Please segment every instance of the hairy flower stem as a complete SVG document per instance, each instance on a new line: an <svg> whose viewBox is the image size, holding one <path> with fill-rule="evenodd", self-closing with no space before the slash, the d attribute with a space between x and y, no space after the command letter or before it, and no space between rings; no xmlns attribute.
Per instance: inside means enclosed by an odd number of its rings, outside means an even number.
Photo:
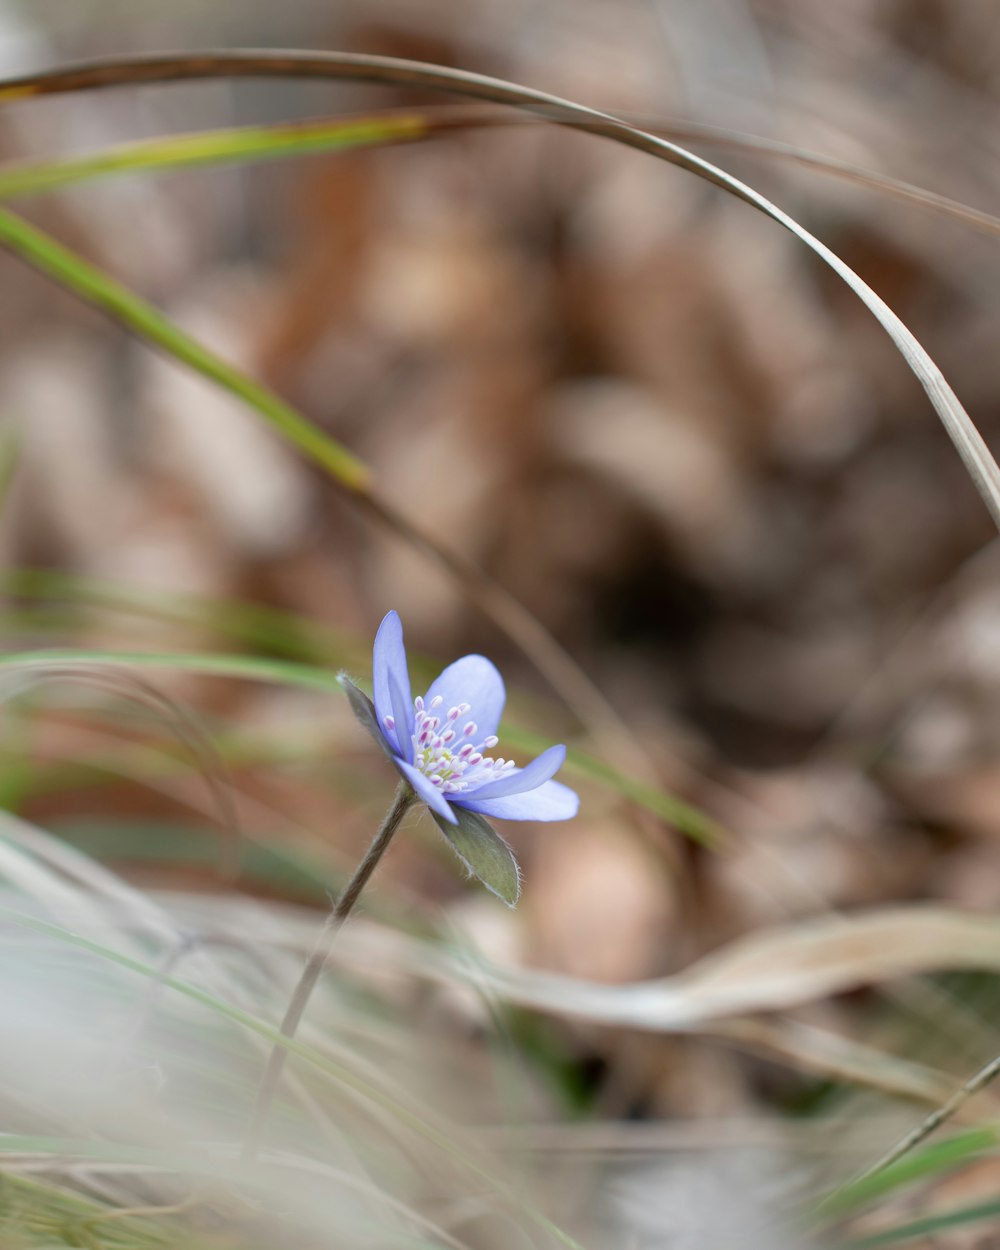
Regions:
<svg viewBox="0 0 1000 1250"><path fill-rule="evenodd" d="M294 1037L311 995L323 971L339 932L389 845L403 818L417 796L405 781L400 783L392 804L363 859L332 910L327 917L290 1001L280 1027L281 1034L288 1038ZM288 1053L286 1047L276 1043L271 1051L258 1091L251 1124L241 1157L246 1161L254 1159L259 1152L269 1111L278 1087Z"/></svg>

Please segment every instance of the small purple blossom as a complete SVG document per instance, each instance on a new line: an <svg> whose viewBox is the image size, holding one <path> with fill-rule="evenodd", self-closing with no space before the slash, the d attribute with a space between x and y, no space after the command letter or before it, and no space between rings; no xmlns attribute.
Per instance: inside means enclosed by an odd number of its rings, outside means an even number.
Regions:
<svg viewBox="0 0 1000 1250"><path fill-rule="evenodd" d="M374 711L378 729L396 768L433 812L450 824L458 824L457 808L486 816L514 820L552 821L572 818L580 805L575 791L551 779L565 761L566 746L551 746L524 768L491 753L498 744L497 730L505 701L505 687L497 668L482 655L466 655L445 668L423 696L412 697L401 620L394 610L384 617L374 641L373 660Z"/></svg>

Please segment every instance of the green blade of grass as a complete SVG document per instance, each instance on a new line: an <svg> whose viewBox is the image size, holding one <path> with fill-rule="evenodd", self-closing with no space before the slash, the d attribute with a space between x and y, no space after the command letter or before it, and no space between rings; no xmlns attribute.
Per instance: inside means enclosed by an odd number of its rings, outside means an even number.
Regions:
<svg viewBox="0 0 1000 1250"><path fill-rule="evenodd" d="M463 107L429 108L417 113L401 109L351 117L218 130L124 144L88 155L43 162L19 162L0 168L0 199L45 192L107 176L260 161L414 141L460 129L523 125L540 119L479 106ZM700 143L792 163L952 217L995 236L1000 235L1000 218L922 187L855 164L761 136L682 120L622 115L629 124L672 141Z"/></svg>
<svg viewBox="0 0 1000 1250"><path fill-rule="evenodd" d="M227 654L185 653L101 652L71 649L46 650L0 655L0 671L64 664L105 667L121 665L129 667L175 669L219 677L290 685L344 696L335 672L309 665L276 658ZM566 763L584 776L599 783L674 825L689 837L709 845L715 845L725 838L725 831L698 809L647 783L629 776L583 752L569 750ZM505 727L505 737L514 745L533 752L554 744L548 738L513 727Z"/></svg>
<svg viewBox="0 0 1000 1250"><path fill-rule="evenodd" d="M308 665L266 657L246 656L234 654L109 652L68 649L53 649L0 656L0 669L39 668L62 664L111 667L119 666L147 668L175 669L214 676L291 685L339 694L341 690L335 673Z"/></svg>
<svg viewBox="0 0 1000 1250"><path fill-rule="evenodd" d="M98 608L146 619L193 626L200 631L208 628L236 642L282 658L334 666L360 662L371 646L314 619L246 600L222 599L175 591L157 592L56 569L34 568L0 569L0 593L15 598L76 608ZM10 608L4 608L4 616L10 617Z"/></svg>
<svg viewBox="0 0 1000 1250"><path fill-rule="evenodd" d="M85 156L44 163L10 164L0 169L0 200L57 189L99 177L180 168L266 160L298 155L416 141L429 134L429 126L418 113L402 112L320 122L219 130L126 144Z"/></svg>
<svg viewBox="0 0 1000 1250"><path fill-rule="evenodd" d="M22 1250L38 1247L50 1250L82 1246L103 1250L166 1250L176 1245L181 1232L163 1216L156 1219L129 1214L108 1204L101 1204L54 1183L50 1184L5 1170L0 1173L0 1244ZM21 1154L45 1156L56 1154L56 1139L21 1135L3 1137L0 1158L21 1148ZM207 1243L192 1240L193 1234L185 1240L190 1250L198 1250ZM89 1224L104 1224L99 1239L94 1239Z"/></svg>
<svg viewBox="0 0 1000 1250"><path fill-rule="evenodd" d="M989 1127L967 1131L907 1156L877 1172L869 1174L836 1190L819 1203L817 1214L821 1217L840 1218L907 1185L948 1172L962 1162L996 1148L1000 1143L1000 1130Z"/></svg>
<svg viewBox="0 0 1000 1250"><path fill-rule="evenodd" d="M367 647L320 623L257 604L176 594L165 595L115 584L84 576L46 569L0 569L0 591L32 599L83 599L98 605L153 618L189 622L200 627L211 625L230 638L261 648L282 658L347 667L367 660ZM686 836L709 847L722 845L728 833L703 811L656 786L622 772L605 761L572 746L566 758L570 770L611 789L668 823ZM537 754L553 744L552 740L507 721L503 737L518 749ZM431 661L413 656L415 669L425 667L429 681L438 671Z"/></svg>
<svg viewBox="0 0 1000 1250"><path fill-rule="evenodd" d="M605 761L571 746L567 750L566 767L586 778L612 790L657 816L692 840L710 848L718 848L730 839L729 833L706 813L672 794L644 781L625 774ZM515 725L504 724L504 739L523 751L538 754L553 744L551 739Z"/></svg>
<svg viewBox="0 0 1000 1250"><path fill-rule="evenodd" d="M243 128L232 128L124 144L88 155L43 162L21 162L0 168L0 199L45 192L108 176L261 161L415 141L460 129L523 125L539 119L480 106L429 108L417 113L401 109L351 117ZM674 142L696 142L788 162L945 214L995 236L1000 235L1000 218L927 189L848 162L757 135L687 121L623 115L623 121Z"/></svg>
<svg viewBox="0 0 1000 1250"><path fill-rule="evenodd" d="M1000 1200L993 1200L969 1205L944 1212L928 1215L895 1227L840 1243L833 1250L877 1250L882 1247L899 1245L972 1224L1000 1219Z"/></svg>
<svg viewBox="0 0 1000 1250"><path fill-rule="evenodd" d="M22 441L20 430L5 428L0 431L0 516L5 509L13 482L16 475L21 452Z"/></svg>
<svg viewBox="0 0 1000 1250"><path fill-rule="evenodd" d="M71 291L106 310L144 338L249 405L290 442L352 492L364 491L370 481L370 470L359 458L317 428L283 400L189 336L155 307L15 214L0 208L0 245L6 246Z"/></svg>

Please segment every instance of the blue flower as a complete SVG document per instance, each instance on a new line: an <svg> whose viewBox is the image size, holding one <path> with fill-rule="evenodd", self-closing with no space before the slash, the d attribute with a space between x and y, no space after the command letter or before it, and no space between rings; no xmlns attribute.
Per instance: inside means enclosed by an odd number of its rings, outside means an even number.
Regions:
<svg viewBox="0 0 1000 1250"><path fill-rule="evenodd" d="M496 667L482 655L467 655L445 668L423 696L412 697L401 620L394 610L384 617L374 641L373 660L374 717L390 758L409 785L436 815L452 825L459 823L456 808L486 816L514 820L553 821L575 817L579 804L576 792L551 779L565 761L566 747L561 745L549 748L523 768L490 753L498 744L496 733L505 702L505 685Z"/></svg>

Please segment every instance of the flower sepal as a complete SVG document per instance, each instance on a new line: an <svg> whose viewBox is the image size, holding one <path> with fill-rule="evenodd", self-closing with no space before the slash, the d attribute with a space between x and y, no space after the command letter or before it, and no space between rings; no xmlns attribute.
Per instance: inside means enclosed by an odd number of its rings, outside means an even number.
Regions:
<svg viewBox="0 0 1000 1250"><path fill-rule="evenodd" d="M373 702L346 674L340 673L337 680L344 690L356 719L369 733L386 756L394 762L396 758L379 726L378 719Z"/></svg>
<svg viewBox="0 0 1000 1250"><path fill-rule="evenodd" d="M475 877L512 909L516 904L520 893L520 869L511 848L482 815L467 809L454 807L457 824L450 824L435 812L431 814L442 833L471 875Z"/></svg>

